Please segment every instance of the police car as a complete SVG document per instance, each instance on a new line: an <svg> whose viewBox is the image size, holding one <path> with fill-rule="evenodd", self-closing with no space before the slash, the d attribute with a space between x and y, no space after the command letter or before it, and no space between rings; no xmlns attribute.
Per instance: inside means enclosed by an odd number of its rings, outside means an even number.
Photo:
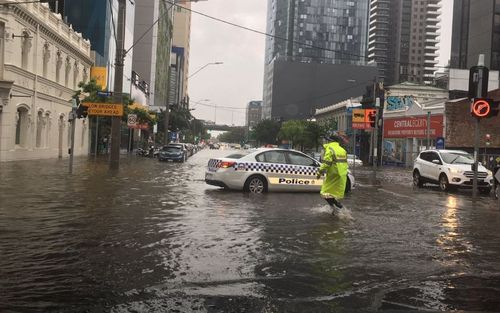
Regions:
<svg viewBox="0 0 500 313"><path fill-rule="evenodd" d="M253 193L261 193L270 191L305 192L319 192L322 184L324 176L320 179L316 178L320 163L311 157L298 151L286 149L268 148L264 148L251 152L239 152L228 156L224 158L210 159L208 165L205 175L205 182L210 185L222 187L226 189L241 190ZM354 185L354 178L349 172L346 187L346 192L350 191Z"/></svg>

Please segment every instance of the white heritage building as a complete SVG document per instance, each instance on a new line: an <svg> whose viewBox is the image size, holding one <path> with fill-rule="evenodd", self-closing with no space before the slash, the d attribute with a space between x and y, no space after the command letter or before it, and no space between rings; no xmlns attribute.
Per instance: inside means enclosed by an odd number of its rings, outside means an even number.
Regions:
<svg viewBox="0 0 500 313"><path fill-rule="evenodd" d="M7 0L0 3L0 161L64 157L68 156L68 151L71 127L68 121L68 115L71 110L71 98L79 82L88 80L92 63L90 43L63 21L60 15L52 13L45 3L4 4L17 1ZM88 120L81 119L76 122L75 143L75 155L84 155L88 153L89 136Z"/></svg>

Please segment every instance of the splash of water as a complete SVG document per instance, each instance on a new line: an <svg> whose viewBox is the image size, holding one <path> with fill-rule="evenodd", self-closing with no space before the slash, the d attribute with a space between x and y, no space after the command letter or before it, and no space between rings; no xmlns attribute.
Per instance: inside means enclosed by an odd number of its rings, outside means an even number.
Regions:
<svg viewBox="0 0 500 313"><path fill-rule="evenodd" d="M344 207L339 209L335 208L335 217L336 217L341 220L352 221L354 220L354 216L353 218L352 213L348 208L344 206Z"/></svg>
<svg viewBox="0 0 500 313"><path fill-rule="evenodd" d="M344 204L344 207L340 209L338 208L333 208L332 210L332 207L328 205L322 205L313 209L318 213L325 214L329 214L340 220L348 221L352 221L355 219L354 218L350 209L346 208Z"/></svg>

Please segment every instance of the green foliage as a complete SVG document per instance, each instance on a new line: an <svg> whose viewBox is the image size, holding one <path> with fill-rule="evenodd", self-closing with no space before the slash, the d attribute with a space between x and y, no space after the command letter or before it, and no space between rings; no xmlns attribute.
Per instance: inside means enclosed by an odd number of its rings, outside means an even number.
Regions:
<svg viewBox="0 0 500 313"><path fill-rule="evenodd" d="M198 142L203 139L208 140L210 136L204 126L203 122L194 118L188 109L176 107L173 107L169 113L169 131L180 131L185 137L184 141L194 143ZM164 134L165 120L165 111L162 110L157 116L158 132L160 138Z"/></svg>
<svg viewBox="0 0 500 313"><path fill-rule="evenodd" d="M314 121L296 120L291 120L283 123L279 133L279 138L281 139L290 141L294 148L301 149L317 149L321 144L323 135L328 131L337 129L337 123L332 120L327 120L318 122Z"/></svg>
<svg viewBox="0 0 500 313"><path fill-rule="evenodd" d="M219 141L229 143L235 143L240 144L241 142L245 142L246 136L244 127L237 127L239 128L234 128L229 131L223 133L218 136Z"/></svg>
<svg viewBox="0 0 500 313"><path fill-rule="evenodd" d="M255 136L255 140L257 140L258 144L276 144L279 131L280 131L280 123L269 119L265 119L260 122L255 127L254 132Z"/></svg>

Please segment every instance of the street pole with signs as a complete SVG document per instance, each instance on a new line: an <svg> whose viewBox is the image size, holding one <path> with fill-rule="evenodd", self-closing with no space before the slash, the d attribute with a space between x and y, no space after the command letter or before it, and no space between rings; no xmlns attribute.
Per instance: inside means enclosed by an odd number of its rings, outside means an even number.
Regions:
<svg viewBox="0 0 500 313"><path fill-rule="evenodd" d="M471 106L471 113L474 119L475 128L474 131L474 150L473 181L473 200L477 199L478 189L478 167L479 163L478 159L480 139L480 118L485 117L489 112L489 111L483 116L485 108L487 107L487 103L483 104L480 99L484 98L487 94L488 88L488 77L489 69L484 66L484 54L479 54L478 65L473 67L470 70L469 85L469 97L474 99Z"/></svg>
<svg viewBox="0 0 500 313"><path fill-rule="evenodd" d="M116 36L116 53L115 64L114 87L114 103L119 104L123 106L122 92L123 84L124 58L125 51L124 50L125 17L126 11L126 5L125 0L118 0L118 16ZM112 116L111 139L111 144L110 161L109 166L110 170L119 170L120 149L121 133L120 134L121 126L121 116Z"/></svg>

